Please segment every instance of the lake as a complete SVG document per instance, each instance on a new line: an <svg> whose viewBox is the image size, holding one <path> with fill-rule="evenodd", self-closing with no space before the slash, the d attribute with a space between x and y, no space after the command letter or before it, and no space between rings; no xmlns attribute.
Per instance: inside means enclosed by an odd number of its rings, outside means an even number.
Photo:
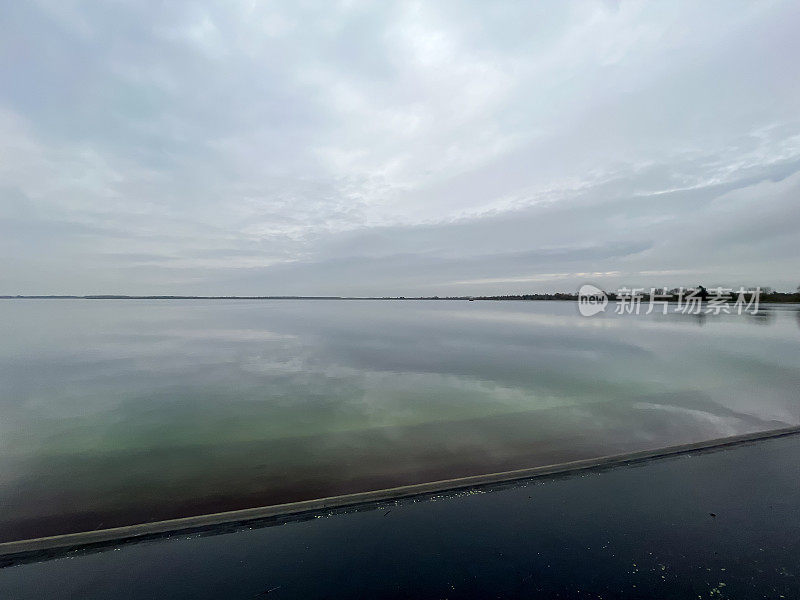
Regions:
<svg viewBox="0 0 800 600"><path fill-rule="evenodd" d="M579 315L575 302L318 300L59 300L11 299L0 301L0 541L94 529L534 466L727 436L800 424L800 313L788 306L768 306L758 315Z"/></svg>

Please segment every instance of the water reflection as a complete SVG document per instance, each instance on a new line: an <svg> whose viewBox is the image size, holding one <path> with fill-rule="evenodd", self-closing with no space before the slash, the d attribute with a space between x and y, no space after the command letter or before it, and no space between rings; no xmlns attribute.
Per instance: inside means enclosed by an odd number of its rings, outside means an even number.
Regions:
<svg viewBox="0 0 800 600"><path fill-rule="evenodd" d="M614 315L580 318L574 304L553 302L211 301L28 301L4 302L0 352L0 476L1 540L251 506L541 464L734 434L800 423L798 312L768 306L759 316L715 315Z"/></svg>

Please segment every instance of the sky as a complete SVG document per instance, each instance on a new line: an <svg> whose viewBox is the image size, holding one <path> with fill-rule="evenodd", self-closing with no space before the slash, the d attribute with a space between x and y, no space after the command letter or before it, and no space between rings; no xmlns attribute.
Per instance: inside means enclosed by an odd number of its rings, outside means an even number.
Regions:
<svg viewBox="0 0 800 600"><path fill-rule="evenodd" d="M574 291L585 282L610 290L623 286L758 285L794 291L800 279L800 2L420 2L94 1L4 2L0 28L0 294L455 295Z"/></svg>

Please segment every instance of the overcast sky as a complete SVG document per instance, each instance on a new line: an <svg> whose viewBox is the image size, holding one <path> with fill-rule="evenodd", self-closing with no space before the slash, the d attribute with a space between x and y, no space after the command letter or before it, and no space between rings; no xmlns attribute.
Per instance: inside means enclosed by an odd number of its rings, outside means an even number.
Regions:
<svg viewBox="0 0 800 600"><path fill-rule="evenodd" d="M265 294L441 295L573 290L586 281L611 290L621 285L764 285L794 290L800 276L800 2L371 2L79 2L55 0L48 2L4 2L0 30L0 293Z"/></svg>

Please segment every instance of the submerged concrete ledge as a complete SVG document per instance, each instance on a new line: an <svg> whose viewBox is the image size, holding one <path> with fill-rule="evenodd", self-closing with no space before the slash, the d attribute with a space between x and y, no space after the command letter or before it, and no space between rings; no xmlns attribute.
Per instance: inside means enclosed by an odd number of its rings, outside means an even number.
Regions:
<svg viewBox="0 0 800 600"><path fill-rule="evenodd" d="M777 429L660 448L579 460L530 468L416 484L296 502L144 523L106 529L0 543L0 556L6 561L31 555L47 555L86 547L101 546L174 534L213 529L219 527L245 524L252 521L308 514L324 510L371 504L399 499L548 476L565 475L582 471L611 467L699 451L713 450L745 443L791 435L800 433L800 426Z"/></svg>

